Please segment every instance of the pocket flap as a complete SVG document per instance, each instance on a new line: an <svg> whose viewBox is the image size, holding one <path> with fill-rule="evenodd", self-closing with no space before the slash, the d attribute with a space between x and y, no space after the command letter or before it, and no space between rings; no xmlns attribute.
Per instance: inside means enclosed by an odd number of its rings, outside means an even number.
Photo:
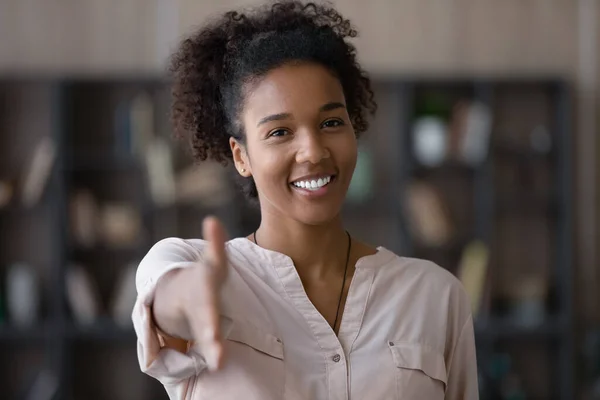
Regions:
<svg viewBox="0 0 600 400"><path fill-rule="evenodd" d="M227 337L229 340L245 344L256 350L281 360L284 359L283 345L281 340L275 336L260 329L246 321L235 320Z"/></svg>
<svg viewBox="0 0 600 400"><path fill-rule="evenodd" d="M442 354L428 347L417 344L399 343L389 342L388 345L392 354L394 362L397 368L416 369L420 370L430 377L447 384L447 373L444 359Z"/></svg>

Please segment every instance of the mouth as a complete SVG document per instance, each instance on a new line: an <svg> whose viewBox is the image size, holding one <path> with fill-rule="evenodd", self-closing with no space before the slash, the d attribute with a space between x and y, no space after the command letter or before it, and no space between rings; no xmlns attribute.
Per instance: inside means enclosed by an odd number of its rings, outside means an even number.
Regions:
<svg viewBox="0 0 600 400"><path fill-rule="evenodd" d="M316 177L304 179L297 180L290 183L293 187L311 192L317 192L321 190L329 185L335 180L336 176L334 175L326 175L324 176Z"/></svg>

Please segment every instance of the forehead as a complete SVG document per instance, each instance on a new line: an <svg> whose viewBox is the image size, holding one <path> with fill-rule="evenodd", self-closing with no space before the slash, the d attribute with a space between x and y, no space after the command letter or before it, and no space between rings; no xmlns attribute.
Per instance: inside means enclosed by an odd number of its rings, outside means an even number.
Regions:
<svg viewBox="0 0 600 400"><path fill-rule="evenodd" d="M285 65L272 70L257 82L253 83L247 93L244 106L244 120L248 122L256 121L268 115L280 113L291 113L292 115L315 112L324 104L332 102L339 102L345 104L343 89L338 79L324 67L314 64L300 64L298 65Z"/></svg>

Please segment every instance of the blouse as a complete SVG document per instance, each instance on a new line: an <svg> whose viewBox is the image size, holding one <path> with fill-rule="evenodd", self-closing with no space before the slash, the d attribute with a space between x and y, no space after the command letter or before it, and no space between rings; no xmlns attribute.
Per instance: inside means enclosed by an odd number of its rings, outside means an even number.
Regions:
<svg viewBox="0 0 600 400"><path fill-rule="evenodd" d="M231 239L225 246L230 269L222 290L221 324L227 356L225 365L219 371L209 372L201 351L193 345L184 353L166 346L152 319L151 307L156 286L161 277L173 269L191 267L202 261L206 242L198 239L167 238L155 244L139 264L136 279L138 295L132 316L137 337L137 352L141 370L162 383L171 399L183 399L330 400L366 399L371 400L478 400L478 382L474 333L470 302L461 284L451 273L429 261L398 256L383 247L378 247L376 253L359 259L350 285L338 335L310 301L291 259L286 255L262 248L246 238Z"/></svg>

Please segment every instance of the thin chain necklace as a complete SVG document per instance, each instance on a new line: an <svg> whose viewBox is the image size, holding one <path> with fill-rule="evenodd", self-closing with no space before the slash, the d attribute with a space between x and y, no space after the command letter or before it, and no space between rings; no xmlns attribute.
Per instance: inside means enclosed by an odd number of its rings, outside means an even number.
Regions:
<svg viewBox="0 0 600 400"><path fill-rule="evenodd" d="M339 314L341 303L343 296L347 274L348 267L352 241L350 235L348 231L346 231L348 239L348 245L346 259L344 274L340 293L336 312L336 316L333 327L334 332L337 325ZM258 245L256 237L256 230L253 233L253 239L255 244Z"/></svg>

